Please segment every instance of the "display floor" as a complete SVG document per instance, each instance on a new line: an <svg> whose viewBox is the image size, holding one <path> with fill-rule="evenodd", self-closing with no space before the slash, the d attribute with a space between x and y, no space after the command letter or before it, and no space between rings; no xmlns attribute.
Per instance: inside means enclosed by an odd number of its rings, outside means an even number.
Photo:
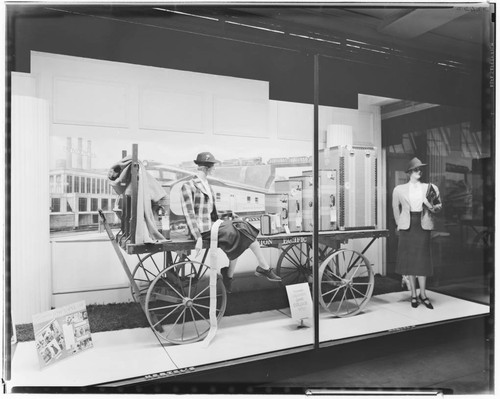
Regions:
<svg viewBox="0 0 500 399"><path fill-rule="evenodd" d="M16 387L78 387L122 381L162 373L195 372L197 367L252 357L313 344L314 329L310 328L298 328L297 323L290 318L288 309L282 309L235 316L226 316L221 320L216 336L208 347L202 342L184 345L162 345L150 328L143 328L96 333L92 334L93 348L40 369L34 341L18 343L12 356L11 379L7 384L9 393ZM428 295L435 306L435 310L428 310L422 305L415 309L410 307L408 292L397 292L373 297L362 313L349 318L335 318L325 312L320 313L320 341L324 344L340 344L348 340L369 338L375 334L394 333L414 328L430 326L439 323L488 314L491 310L488 306L429 291Z"/></svg>

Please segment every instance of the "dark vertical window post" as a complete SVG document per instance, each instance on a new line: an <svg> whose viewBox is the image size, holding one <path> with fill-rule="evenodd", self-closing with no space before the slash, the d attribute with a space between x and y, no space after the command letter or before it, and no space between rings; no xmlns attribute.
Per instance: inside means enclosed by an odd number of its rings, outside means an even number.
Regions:
<svg viewBox="0 0 500 399"><path fill-rule="evenodd" d="M319 311L318 306L319 302L318 257L319 228L318 224L319 218L319 189L318 185L319 181L319 102L319 54L314 54L314 115L313 148L313 186L314 190L313 209L313 238L312 242L313 256L313 298L314 320L314 348L319 349Z"/></svg>

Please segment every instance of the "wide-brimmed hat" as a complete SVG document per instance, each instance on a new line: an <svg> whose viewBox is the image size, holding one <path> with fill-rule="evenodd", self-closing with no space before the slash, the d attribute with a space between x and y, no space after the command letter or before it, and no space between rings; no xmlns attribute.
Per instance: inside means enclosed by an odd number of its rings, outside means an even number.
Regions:
<svg viewBox="0 0 500 399"><path fill-rule="evenodd" d="M201 165L208 164L213 164L221 162L217 160L216 160L212 153L208 152L202 152L197 155L197 159L193 161L198 165L203 164Z"/></svg>
<svg viewBox="0 0 500 399"><path fill-rule="evenodd" d="M406 172L408 172L416 168L422 167L428 165L423 163L416 157L414 157L409 163Z"/></svg>

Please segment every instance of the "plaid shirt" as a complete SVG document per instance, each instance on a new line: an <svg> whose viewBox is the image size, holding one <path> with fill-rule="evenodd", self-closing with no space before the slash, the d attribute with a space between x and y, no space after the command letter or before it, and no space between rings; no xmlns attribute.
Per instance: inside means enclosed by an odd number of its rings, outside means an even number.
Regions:
<svg viewBox="0 0 500 399"><path fill-rule="evenodd" d="M205 186L199 177L196 176L182 185L181 194L181 201L183 212L187 222L190 232L194 239L201 237L201 232L210 231L213 222L218 219L214 200L215 196L212 188L210 185L211 195L207 194Z"/></svg>

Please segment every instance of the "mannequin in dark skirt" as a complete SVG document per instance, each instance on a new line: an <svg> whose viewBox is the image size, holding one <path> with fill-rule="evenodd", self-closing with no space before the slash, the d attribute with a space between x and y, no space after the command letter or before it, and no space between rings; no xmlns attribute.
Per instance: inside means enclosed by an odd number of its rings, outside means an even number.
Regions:
<svg viewBox="0 0 500 399"><path fill-rule="evenodd" d="M183 210L191 235L196 241L195 250L197 255L201 252L203 240L210 240L210 233L212 225L218 218L215 202L215 196L212 188L209 184L207 177L213 173L217 161L210 152L201 152L194 161L198 166L197 175L182 185L181 201ZM228 293L230 292L237 259L246 249L250 249L255 255L259 264L255 271L255 275L266 278L270 281L281 282L281 278L274 273L263 254L259 244L256 240L259 231L247 222L241 220L224 220L218 229L218 245L229 258L229 266L221 269L224 284Z"/></svg>
<svg viewBox="0 0 500 399"><path fill-rule="evenodd" d="M436 204L430 203L426 197L430 184L421 183L422 169L425 165L417 158L413 158L410 162L406 172L409 178L408 183L396 186L393 192L392 202L393 212L399 234L396 272L409 277L411 296L411 307L416 308L419 304L419 299L428 309L434 309L426 294L426 278L433 275L433 266L431 261L430 244L431 232L434 228L434 214L443 209L437 186L431 185L436 195ZM420 291L417 299L417 279Z"/></svg>

